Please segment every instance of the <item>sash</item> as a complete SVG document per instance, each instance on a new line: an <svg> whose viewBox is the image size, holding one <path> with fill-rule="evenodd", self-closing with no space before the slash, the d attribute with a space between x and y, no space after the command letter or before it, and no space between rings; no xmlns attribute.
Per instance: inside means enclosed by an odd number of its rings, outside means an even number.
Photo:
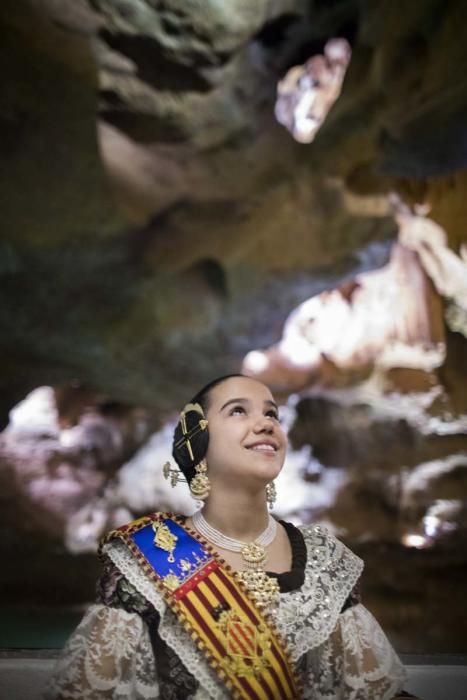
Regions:
<svg viewBox="0 0 467 700"><path fill-rule="evenodd" d="M182 526L182 519L162 513L155 513L136 520L109 533L102 541L101 547L114 538L119 538L124 541L147 575L154 583L177 618L190 635L233 698L257 700L296 700L301 697L291 664L275 630L250 599L243 585L237 581L233 572L209 545L197 533Z"/></svg>

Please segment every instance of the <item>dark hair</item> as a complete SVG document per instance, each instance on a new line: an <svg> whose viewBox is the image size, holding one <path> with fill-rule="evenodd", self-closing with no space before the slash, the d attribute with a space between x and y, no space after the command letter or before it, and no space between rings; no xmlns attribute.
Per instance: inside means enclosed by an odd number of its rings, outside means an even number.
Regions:
<svg viewBox="0 0 467 700"><path fill-rule="evenodd" d="M195 475L195 467L205 456L208 448L209 440L209 429L198 429L201 416L199 412L192 410L188 410L185 414L186 427L189 433L193 431L190 441L193 459L184 439L184 434L182 428L181 421L179 420L174 430L172 454L174 459L183 473L189 483ZM245 375L239 374L228 374L214 379L197 392L188 403L191 404L199 404L205 414L209 408L210 400L210 394L213 388L231 378L240 377L245 377Z"/></svg>

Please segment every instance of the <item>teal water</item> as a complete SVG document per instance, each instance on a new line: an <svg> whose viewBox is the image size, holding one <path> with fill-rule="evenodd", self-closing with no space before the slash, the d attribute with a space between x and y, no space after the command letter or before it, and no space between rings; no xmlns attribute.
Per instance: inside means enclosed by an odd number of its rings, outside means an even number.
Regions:
<svg viewBox="0 0 467 700"><path fill-rule="evenodd" d="M31 608L19 606L17 607L0 607L0 648L5 649L58 649L62 647L70 634L79 622L84 612L83 608L64 609L50 608Z"/></svg>

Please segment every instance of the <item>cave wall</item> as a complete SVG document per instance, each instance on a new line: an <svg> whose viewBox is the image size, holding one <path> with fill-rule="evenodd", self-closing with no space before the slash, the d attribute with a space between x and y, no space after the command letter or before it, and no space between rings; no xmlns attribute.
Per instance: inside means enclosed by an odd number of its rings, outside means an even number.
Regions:
<svg viewBox="0 0 467 700"><path fill-rule="evenodd" d="M275 85L282 72L306 43L318 45L331 33L355 18L355 3L344 3L332 13L312 12L299 2L235 3L226 15L218 3L206 3L201 15L198 4L163 3L158 11L148 4L29 1L1 5L3 52L10 73L2 89L6 177L1 185L3 236L3 291L15 303L2 308L2 363L11 369L2 380L3 422L10 406L38 383L56 384L77 377L117 397L164 411L167 396L182 398L177 377L181 367L191 388L211 375L238 366L256 326L270 313L270 326L257 341L265 344L277 336L287 309L276 309L286 286L292 289L286 308L315 291L307 271L337 261L348 270L359 262L351 258L354 251L373 240L387 240L396 234L391 217L370 217L347 211L341 188L300 166L300 148L274 118ZM246 318L251 308L262 309L254 318ZM213 359L210 349L214 343L220 351Z"/></svg>

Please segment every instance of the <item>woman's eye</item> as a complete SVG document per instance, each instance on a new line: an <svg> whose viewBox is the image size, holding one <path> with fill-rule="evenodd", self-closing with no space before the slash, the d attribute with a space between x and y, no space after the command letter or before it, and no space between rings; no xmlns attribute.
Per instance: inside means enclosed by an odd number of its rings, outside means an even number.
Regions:
<svg viewBox="0 0 467 700"><path fill-rule="evenodd" d="M276 420L279 420L279 415L277 411L273 409L270 409L266 414L267 417L270 417Z"/></svg>
<svg viewBox="0 0 467 700"><path fill-rule="evenodd" d="M235 415L243 413L245 413L245 411L244 407L240 406L235 406L231 409L230 414L231 415Z"/></svg>

